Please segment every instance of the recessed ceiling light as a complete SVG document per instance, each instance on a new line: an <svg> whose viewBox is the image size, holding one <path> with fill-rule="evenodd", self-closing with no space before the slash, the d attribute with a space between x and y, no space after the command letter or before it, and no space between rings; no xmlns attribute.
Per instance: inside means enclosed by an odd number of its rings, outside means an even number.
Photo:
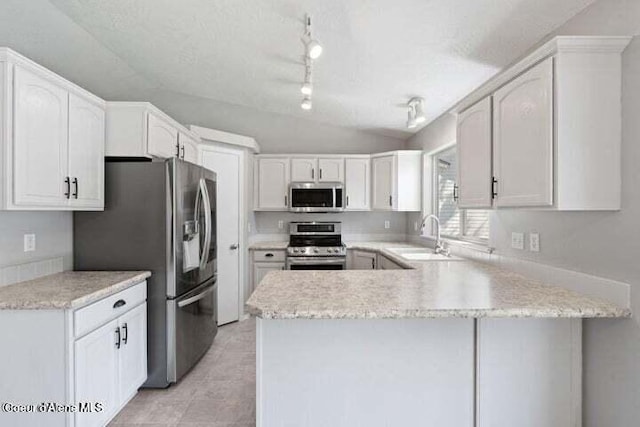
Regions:
<svg viewBox="0 0 640 427"><path fill-rule="evenodd" d="M306 97L302 100L301 107L304 110L311 110L312 108L312 102L310 98L308 97Z"/></svg>

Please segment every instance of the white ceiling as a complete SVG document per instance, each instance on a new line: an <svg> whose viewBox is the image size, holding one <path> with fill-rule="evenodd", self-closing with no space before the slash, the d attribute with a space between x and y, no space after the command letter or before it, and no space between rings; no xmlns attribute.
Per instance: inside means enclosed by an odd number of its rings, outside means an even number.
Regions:
<svg viewBox="0 0 640 427"><path fill-rule="evenodd" d="M153 85L166 90L367 131L404 138L408 137L405 104L412 95L426 98L428 121L436 118L461 98L518 57L543 37L595 0L313 0L50 0L53 4L92 35ZM313 16L314 35L324 46L324 53L314 66L314 109L309 112L301 111L299 86L304 73L302 62L303 46L299 39L304 29L303 16L307 11Z"/></svg>

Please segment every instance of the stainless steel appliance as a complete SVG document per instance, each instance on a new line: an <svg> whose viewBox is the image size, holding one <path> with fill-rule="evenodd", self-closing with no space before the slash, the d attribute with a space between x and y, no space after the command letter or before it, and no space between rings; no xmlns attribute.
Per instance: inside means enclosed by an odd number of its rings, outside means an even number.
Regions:
<svg viewBox="0 0 640 427"><path fill-rule="evenodd" d="M148 374L147 387L165 387L181 378L209 348L217 332L216 233L216 173L176 158L165 161L108 161L105 166L105 212L75 212L74 217L74 267L78 270L150 270L153 275L147 280L148 328Z"/></svg>
<svg viewBox="0 0 640 427"><path fill-rule="evenodd" d="M287 249L286 265L288 270L346 270L346 247L342 242L340 222L290 222L290 240Z"/></svg>
<svg viewBox="0 0 640 427"><path fill-rule="evenodd" d="M343 184L339 182L325 182L321 183L309 182L292 182L289 187L290 212L340 212L344 210L344 197Z"/></svg>

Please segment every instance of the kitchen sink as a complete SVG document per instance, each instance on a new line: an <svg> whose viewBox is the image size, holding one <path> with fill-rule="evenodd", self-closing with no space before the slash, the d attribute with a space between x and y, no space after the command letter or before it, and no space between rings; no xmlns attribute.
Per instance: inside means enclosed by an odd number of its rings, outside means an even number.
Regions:
<svg viewBox="0 0 640 427"><path fill-rule="evenodd" d="M461 260L463 259L455 256L447 256L442 254L438 254L434 253L432 249L424 248L386 248L388 251L400 256L406 260L417 261L447 261Z"/></svg>

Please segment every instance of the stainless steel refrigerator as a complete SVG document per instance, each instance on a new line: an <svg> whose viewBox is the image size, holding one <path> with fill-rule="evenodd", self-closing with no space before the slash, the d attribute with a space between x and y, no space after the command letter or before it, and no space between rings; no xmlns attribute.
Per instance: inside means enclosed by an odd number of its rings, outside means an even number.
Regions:
<svg viewBox="0 0 640 427"><path fill-rule="evenodd" d="M105 210L101 212L74 212L74 269L79 270L150 270L152 275L147 282L148 326L148 378L145 387L165 387L178 380L195 364L211 345L217 332L216 233L216 173L176 158L164 161L107 161L105 168Z"/></svg>

